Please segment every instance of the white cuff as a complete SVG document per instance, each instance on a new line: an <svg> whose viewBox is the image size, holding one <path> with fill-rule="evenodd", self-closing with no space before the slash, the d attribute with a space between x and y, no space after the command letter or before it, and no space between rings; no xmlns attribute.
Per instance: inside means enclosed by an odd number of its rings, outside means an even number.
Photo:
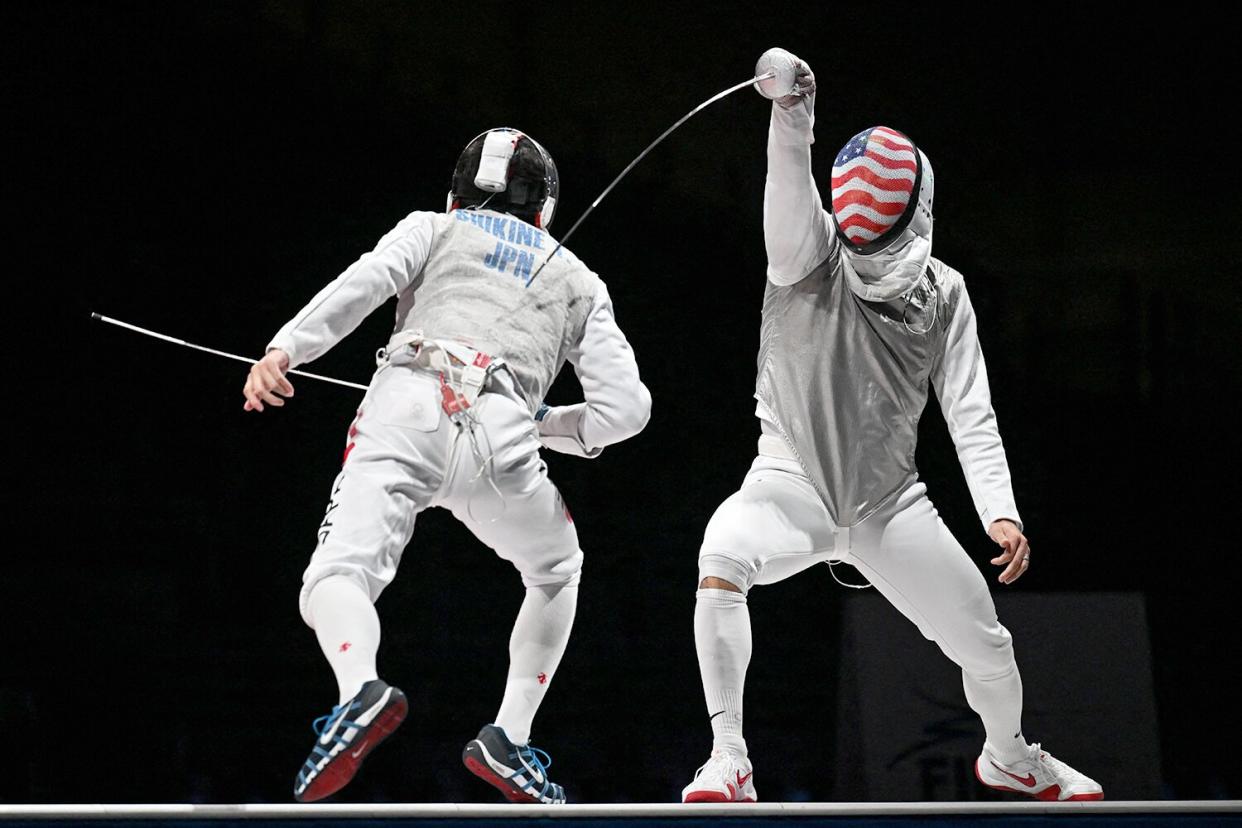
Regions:
<svg viewBox="0 0 1242 828"><path fill-rule="evenodd" d="M543 446L558 452L590 459L598 457L603 452L603 447L588 448L584 445L579 432L579 427L586 404L580 403L575 405L550 407L542 419L536 422L539 438Z"/></svg>
<svg viewBox="0 0 1242 828"><path fill-rule="evenodd" d="M282 342L274 340L266 346L265 354L278 349L286 353L289 359L289 363L288 368L291 369L302 363L298 358L292 342Z"/></svg>
<svg viewBox="0 0 1242 828"><path fill-rule="evenodd" d="M1012 505L1008 506L998 506L994 505L990 507L986 507L980 517L985 533L989 532L991 525L998 520L1008 520L1017 525L1019 531L1024 531L1023 523L1018 514L1016 509Z"/></svg>

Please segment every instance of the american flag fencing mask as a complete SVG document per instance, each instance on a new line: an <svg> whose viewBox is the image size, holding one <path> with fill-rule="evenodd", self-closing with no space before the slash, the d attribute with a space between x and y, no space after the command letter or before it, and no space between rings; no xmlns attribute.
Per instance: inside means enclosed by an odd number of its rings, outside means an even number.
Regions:
<svg viewBox="0 0 1242 828"><path fill-rule="evenodd" d="M886 249L909 228L918 236L930 240L933 179L931 168L925 156L907 136L891 128L876 126L858 133L838 152L832 167L832 211L841 239L857 254L868 255Z"/></svg>

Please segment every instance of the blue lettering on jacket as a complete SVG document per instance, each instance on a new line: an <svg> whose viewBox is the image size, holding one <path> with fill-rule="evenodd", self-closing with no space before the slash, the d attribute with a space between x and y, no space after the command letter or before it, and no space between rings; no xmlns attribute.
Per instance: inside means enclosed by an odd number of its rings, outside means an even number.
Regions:
<svg viewBox="0 0 1242 828"><path fill-rule="evenodd" d="M497 216L482 214L472 210L458 209L453 212L458 221L467 222L498 239L492 252L485 254L482 261L485 267L501 273L508 272L529 286L538 258L533 250L544 250L544 233L524 222L511 217L502 218ZM519 250L516 244L530 250Z"/></svg>
<svg viewBox="0 0 1242 828"><path fill-rule="evenodd" d="M517 258L514 268L514 276L521 279L528 287L531 279L532 270L535 260L535 254L530 252L520 251L517 254Z"/></svg>
<svg viewBox="0 0 1242 828"><path fill-rule="evenodd" d="M527 224L520 222L515 222L515 231L514 236L509 240L528 247L533 245L534 234L535 232L534 228Z"/></svg>

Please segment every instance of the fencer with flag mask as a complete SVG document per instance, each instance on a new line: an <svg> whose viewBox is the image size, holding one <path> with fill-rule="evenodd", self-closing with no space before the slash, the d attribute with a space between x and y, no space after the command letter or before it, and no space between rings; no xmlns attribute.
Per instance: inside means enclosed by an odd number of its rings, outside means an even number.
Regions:
<svg viewBox="0 0 1242 828"><path fill-rule="evenodd" d="M266 356L252 368L244 390L248 411L281 405L294 393L285 372L321 356L389 298L397 296L394 333L378 355L378 367L348 433L344 457L304 580L299 604L338 680L339 704L316 724L317 742L294 782L297 800L319 800L347 784L364 757L404 719L408 703L401 691L378 678L375 661L381 630L373 603L394 576L419 512L434 505L449 509L476 537L516 568L527 591L511 634L507 684L497 715L463 750L466 767L515 801L563 803L564 789L547 778L548 755L529 745L531 723L561 660L573 622L583 556L569 509L546 473L540 446L587 458L641 431L649 418L650 400L602 279L563 247L532 283L534 264L557 246L548 232L560 186L555 163L543 147L522 132L502 127L470 140L455 166L446 213L413 212L319 293L272 338ZM574 366L585 400L569 406L546 406L543 397L566 360Z"/></svg>
<svg viewBox="0 0 1242 828"><path fill-rule="evenodd" d="M756 84L773 102L768 139L763 228L768 261L755 398L760 426L757 455L737 492L720 505L706 527L700 552L694 635L713 740L712 755L682 792L685 802L754 801L758 797L742 728L745 675L753 648L747 594L752 587L781 581L818 563L847 562L961 668L967 702L982 720L986 738L975 768L980 781L993 788L1054 800L1102 799L1102 786L1025 740L1021 727L1022 687L1009 632L1000 624L985 579L938 516L914 465L919 418L934 387L984 530L1002 549L991 563L1003 567L998 580L1011 584L1028 569L1030 549L1017 511L966 284L959 273L931 256L933 175L929 159L906 134L880 125L856 134L834 158L831 211L824 209L811 170L816 80L806 64L788 52L773 49L761 59L756 75L775 67L774 78Z"/></svg>

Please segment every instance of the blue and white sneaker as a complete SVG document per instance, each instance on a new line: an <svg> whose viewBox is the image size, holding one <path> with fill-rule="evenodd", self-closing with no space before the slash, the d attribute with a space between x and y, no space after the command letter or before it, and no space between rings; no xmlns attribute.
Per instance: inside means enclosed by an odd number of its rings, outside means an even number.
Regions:
<svg viewBox="0 0 1242 828"><path fill-rule="evenodd" d="M312 727L318 737L310 755L296 776L293 796L300 802L316 801L339 791L352 779L368 754L400 725L408 712L408 703L402 691L377 679L365 683L357 695L343 704L335 706L331 713L315 720Z"/></svg>
<svg viewBox="0 0 1242 828"><path fill-rule="evenodd" d="M529 745L515 746L500 727L490 723L482 728L477 737L465 746L462 757L464 764L470 771L498 789L512 802L548 804L564 804L566 800L563 787L548 780L547 771L552 761L545 752Z"/></svg>

